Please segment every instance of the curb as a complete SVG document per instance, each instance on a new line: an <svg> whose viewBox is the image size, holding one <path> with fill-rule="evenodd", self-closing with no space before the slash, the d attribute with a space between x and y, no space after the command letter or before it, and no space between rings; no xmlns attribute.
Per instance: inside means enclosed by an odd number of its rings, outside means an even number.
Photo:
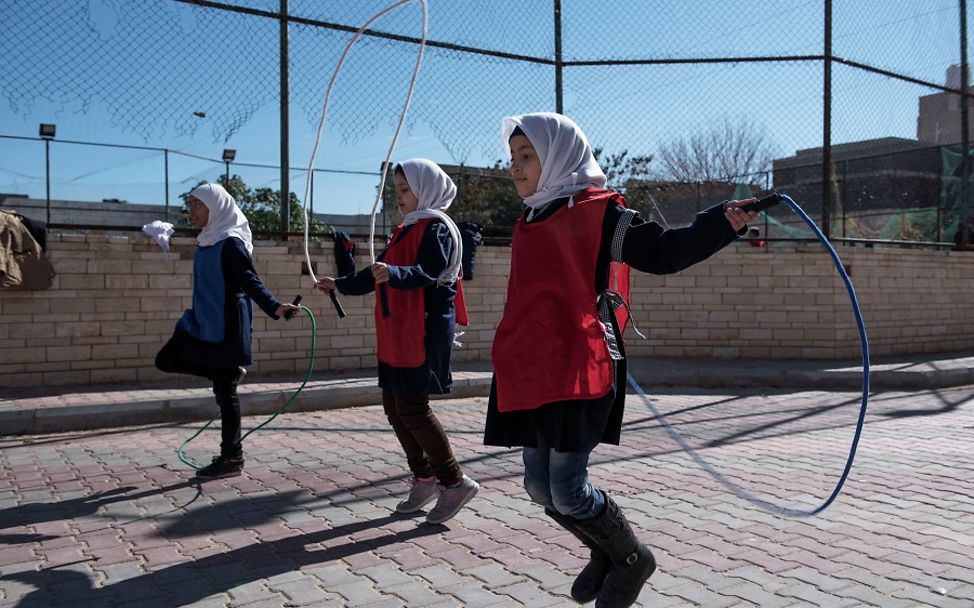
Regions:
<svg viewBox="0 0 974 608"><path fill-rule="evenodd" d="M209 388L197 388L180 397L148 398L108 403L87 403L47 406L28 409L14 405L0 407L0 426L3 435L25 435L68 432L141 425L205 421L217 413ZM637 359L630 361L630 374L645 387L685 387L739 389L862 390L862 370L850 369L825 370L806 367L784 368L779 364L765 366L751 363L678 362ZM316 386L306 387L290 406L286 412L306 412L381 404L381 391L373 377L318 382ZM950 368L918 371L873 369L870 374L870 390L927 390L974 384L974 367L957 366ZM257 384L240 391L243 416L269 416L286 403L294 389L268 388L262 391ZM488 397L490 388L491 371L455 371L452 393L431 399Z"/></svg>

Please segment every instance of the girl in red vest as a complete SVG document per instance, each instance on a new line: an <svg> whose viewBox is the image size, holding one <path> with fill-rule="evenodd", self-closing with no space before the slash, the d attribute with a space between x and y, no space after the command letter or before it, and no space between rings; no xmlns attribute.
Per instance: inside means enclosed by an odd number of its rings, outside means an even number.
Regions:
<svg viewBox="0 0 974 608"><path fill-rule="evenodd" d="M438 165L426 159L412 159L399 163L394 172L395 191L398 208L404 217L403 223L395 229L386 250L372 266L338 279L327 277L318 281L318 288L328 293L337 289L341 294L361 295L374 291L377 285L385 285L386 312L377 297L375 312L379 384L383 390L384 410L406 455L408 465L414 477L408 497L397 505L396 512L415 513L435 498L437 502L425 517L428 523L441 523L453 517L479 491L479 485L463 473L452 452L448 438L429 404L429 394L449 393L452 383L450 359L457 323L467 325L459 279L462 253L460 235L455 223L444 213L456 195L455 184Z"/></svg>
<svg viewBox="0 0 974 608"><path fill-rule="evenodd" d="M514 228L507 299L491 350L494 372L485 430L485 445L523 446L524 484L531 499L590 549L592 558L573 583L571 596L581 604L597 598L596 608L619 608L632 605L657 564L651 551L639 541L615 501L589 481L587 469L590 454L598 443L619 444L625 394L626 363L622 333L627 321L628 267L655 274L673 274L704 260L736 239L756 215L737 208L751 201L730 201L701 212L690 226L669 230L640 218L619 194L603 188L606 181L583 132L570 119L550 112L504 118L501 131L508 148L515 187L526 207Z"/></svg>

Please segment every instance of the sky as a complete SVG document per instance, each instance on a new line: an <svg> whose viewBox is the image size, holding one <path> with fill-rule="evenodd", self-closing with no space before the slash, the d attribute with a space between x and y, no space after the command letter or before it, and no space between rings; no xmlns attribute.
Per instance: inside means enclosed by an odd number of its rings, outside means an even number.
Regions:
<svg viewBox="0 0 974 608"><path fill-rule="evenodd" d="M117 198L136 203L162 204L165 200L164 155L156 150L127 150L62 143L68 140L169 149L169 204L199 181L223 174L222 149L235 148L239 163L278 165L277 22L163 0L10 0L0 16L0 28L13 34L0 39L0 53L8 67L0 73L0 135L33 138L40 122L57 123L57 137L51 146L51 194L54 199L91 200ZM727 63L564 68L564 111L581 125L595 147L653 155L661 145L697 133L722 120L753 123L782 157L822 143L822 64L789 60L776 63ZM806 55L822 53L822 0L671 2L562 0L564 60ZM393 159L424 157L447 164L490 165L503 157L498 126L503 115L554 110L554 69L547 66L427 48L407 122ZM368 213L378 184L377 171L389 147L416 57L416 46L365 39L351 53L336 84L315 167L326 171L315 176L314 210L329 213ZM943 83L947 67L959 61L957 2L942 0L833 1L833 54L933 83ZM507 0L429 1L431 39L511 53L552 58L554 50L551 3ZM833 144L887 136L915 138L918 98L936 90L837 65L833 66ZM290 157L292 190L304 199L305 178L326 87L348 34L297 25L291 27ZM0 192L45 197L44 143L0 137ZM291 14L357 26L390 2L290 0ZM376 22L375 29L418 38L421 29L419 2L412 2ZM230 165L252 187L280 187L278 170ZM236 0L236 5L274 11L278 0Z"/></svg>

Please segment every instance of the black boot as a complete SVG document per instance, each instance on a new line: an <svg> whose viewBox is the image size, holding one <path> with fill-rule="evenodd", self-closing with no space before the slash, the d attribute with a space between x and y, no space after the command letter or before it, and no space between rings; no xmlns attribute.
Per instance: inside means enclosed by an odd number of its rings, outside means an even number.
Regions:
<svg viewBox="0 0 974 608"><path fill-rule="evenodd" d="M602 514L590 520L575 521L576 526L602 549L611 560L611 568L597 596L596 608L626 608L635 602L644 584L656 569L655 559L649 548L639 541L616 503L603 492L606 504Z"/></svg>
<svg viewBox="0 0 974 608"><path fill-rule="evenodd" d="M597 544L578 528L577 521L573 518L549 509L544 509L547 515L581 541L591 551L589 563L582 570L576 578L571 589L571 595L574 600L582 604L587 603L595 599L611 567L611 562L608 556Z"/></svg>

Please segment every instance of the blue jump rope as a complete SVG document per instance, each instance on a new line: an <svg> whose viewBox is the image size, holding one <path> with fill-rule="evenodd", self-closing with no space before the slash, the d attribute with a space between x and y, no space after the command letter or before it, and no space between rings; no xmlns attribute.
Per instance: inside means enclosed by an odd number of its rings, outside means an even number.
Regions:
<svg viewBox="0 0 974 608"><path fill-rule="evenodd" d="M668 421L666 417L651 401L631 374L627 374L628 383L642 399L652 414L658 419L665 430L696 463L726 488L737 496L758 507L774 514L792 517L810 517L822 512L836 499L850 473L862 431L867 409L869 390L869 356L867 336L860 308L850 279L835 250L821 231L802 209L789 196L776 193L741 208L747 211L762 211L781 202L785 203L809 226L830 254L837 270L845 285L850 299L857 324L860 339L863 369L862 398L857 424L844 469L830 496L820 505L810 510L805 510L782 507L760 498L737 485L701 456Z"/></svg>

